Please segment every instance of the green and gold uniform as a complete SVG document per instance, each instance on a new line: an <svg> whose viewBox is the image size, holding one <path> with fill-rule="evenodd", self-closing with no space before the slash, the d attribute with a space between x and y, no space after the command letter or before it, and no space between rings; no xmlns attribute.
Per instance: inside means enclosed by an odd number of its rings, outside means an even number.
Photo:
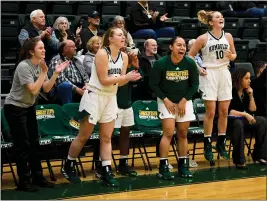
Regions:
<svg viewBox="0 0 267 201"><path fill-rule="evenodd" d="M171 60L171 56L168 55L161 58L155 62L150 75L150 83L149 81L150 86L158 98L162 100L166 97L174 103L178 103L184 97L187 101L192 99L193 96L196 92L198 88L199 84L199 75L197 67L194 60L187 56L185 56L178 64L174 64Z"/></svg>

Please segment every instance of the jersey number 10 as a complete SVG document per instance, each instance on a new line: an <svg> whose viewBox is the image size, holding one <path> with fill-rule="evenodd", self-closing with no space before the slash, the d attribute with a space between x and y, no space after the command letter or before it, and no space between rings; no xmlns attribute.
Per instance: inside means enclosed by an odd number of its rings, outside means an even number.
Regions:
<svg viewBox="0 0 267 201"><path fill-rule="evenodd" d="M224 55L224 54L223 50L219 50L221 51L216 51L216 59L223 59Z"/></svg>

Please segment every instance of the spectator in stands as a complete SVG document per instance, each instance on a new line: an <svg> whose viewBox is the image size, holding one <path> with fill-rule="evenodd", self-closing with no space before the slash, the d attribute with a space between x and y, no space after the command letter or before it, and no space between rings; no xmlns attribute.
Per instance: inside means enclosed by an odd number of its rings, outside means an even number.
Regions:
<svg viewBox="0 0 267 201"><path fill-rule="evenodd" d="M94 37L90 38L87 44L87 48L88 52L86 53L83 61L83 65L87 73L89 78L91 77L91 70L94 60L96 54L100 48L101 44L101 37L97 36L92 36Z"/></svg>
<svg viewBox="0 0 267 201"><path fill-rule="evenodd" d="M266 77L266 69L267 71L266 65L266 61L256 61L258 62L254 62L254 67L256 75L256 79L253 79L251 83L251 86L254 92L255 101L257 106L257 108L256 115L261 116L267 117L266 109L267 105L266 94Z"/></svg>
<svg viewBox="0 0 267 201"><path fill-rule="evenodd" d="M153 65L160 57L157 53L157 41L153 39L147 39L144 43L144 53L138 55L138 56L140 67L143 73L143 82L141 82L137 85L133 87L132 92L133 93L132 98L133 101L140 100L151 100L156 98L154 96L153 98L153 93L149 86L149 83L150 73L152 69Z"/></svg>
<svg viewBox="0 0 267 201"><path fill-rule="evenodd" d="M133 38L138 39L147 39L151 38L156 39L159 37L174 37L175 35L175 29L172 27L162 27L164 22L168 20L167 15L167 13L161 16L160 18L159 13L159 12L154 10L154 11L150 10L148 1L138 1L138 3L131 9L130 16L132 22L131 27L132 34Z"/></svg>
<svg viewBox="0 0 267 201"><path fill-rule="evenodd" d="M46 27L46 23L45 16L42 10L38 9L31 12L30 17L30 24L27 25L23 28L22 28L18 37L20 44L23 45L24 41L29 38L33 38L39 36L43 42L45 46L46 51L45 60L48 65L50 61L53 56L57 54L59 43L59 41L56 36L55 33L51 27Z"/></svg>
<svg viewBox="0 0 267 201"><path fill-rule="evenodd" d="M112 24L113 27L117 27L122 29L125 34L126 38L126 48L127 52L134 52L137 56L139 52L139 50L140 49L136 48L131 35L125 27L125 21L123 17L121 16L116 16L113 21Z"/></svg>
<svg viewBox="0 0 267 201"><path fill-rule="evenodd" d="M239 68L233 72L232 77L233 88L232 93L233 98L230 105L229 110L229 115L228 132L230 135L231 141L233 145L233 162L236 166L236 168L242 169L246 168L245 162L244 147L245 131L255 131L255 139L254 150L252 156L254 162L258 162L263 165L267 165L267 119L263 117L252 115L256 110L256 106L253 95L253 90L250 86L250 73L247 69Z"/></svg>
<svg viewBox="0 0 267 201"><path fill-rule="evenodd" d="M200 54L201 53L197 53L194 57L196 63L198 68L203 68L203 63L202 58ZM188 41L188 52L189 52L191 48L196 41L196 39L192 39Z"/></svg>
<svg viewBox="0 0 267 201"><path fill-rule="evenodd" d="M53 28L55 32L55 34L58 40L61 42L65 40L71 40L75 42L77 49L79 49L81 44L80 32L81 32L82 27L77 27L75 35L70 29L70 23L66 17L63 17L61 16L57 18L54 23Z"/></svg>
<svg viewBox="0 0 267 201"><path fill-rule="evenodd" d="M75 43L71 40L66 40L61 43L59 50L59 54L52 58L49 68L49 74L51 77L51 72L53 72L57 64L65 61L69 61L68 67L64 73L60 74L56 81L56 86L55 90L51 91L50 96L57 96L61 101L63 105L67 103L75 102L79 102L84 92L84 88L87 83L89 83L89 79L87 74L80 59L76 58L76 48Z"/></svg>
<svg viewBox="0 0 267 201"><path fill-rule="evenodd" d="M87 47L87 43L91 37L96 36L102 36L104 33L104 31L100 29L99 30L100 20L100 15L97 11L93 11L93 12L88 14L88 27L83 28L80 34L81 35L82 45L81 47L84 51L85 52Z"/></svg>
<svg viewBox="0 0 267 201"><path fill-rule="evenodd" d="M265 61L255 61L254 63L253 61L254 70L257 78L260 77L260 76L267 66L267 62Z"/></svg>
<svg viewBox="0 0 267 201"><path fill-rule="evenodd" d="M226 17L263 17L267 15L267 11L266 8L262 8L258 7L257 2L253 1L221 1L216 4L217 9Z"/></svg>
<svg viewBox="0 0 267 201"><path fill-rule="evenodd" d="M15 149L15 159L17 167L17 172L19 179L18 187L17 190L28 191L36 191L41 187L53 187L53 183L49 182L44 178L40 159L37 155L39 147L38 125L37 124L35 106L35 102L41 88L46 92L49 92L58 76L68 66L68 61L56 65L54 69L53 74L50 80L48 80L47 75L48 68L44 60L45 56L45 51L44 44L39 37L26 40L24 42L21 49L19 63L15 71L13 82L10 92L5 100L4 107L4 114L9 126Z"/></svg>
<svg viewBox="0 0 267 201"><path fill-rule="evenodd" d="M168 157L169 147L175 131L176 130L178 140L179 160L178 164L179 176L188 178L192 177L192 173L189 170L189 159L187 155L188 151L187 133L190 125L190 121L195 120L192 99L198 88L199 82L199 75L197 67L193 59L185 55L186 53L186 44L183 38L179 37L174 37L170 42L169 49L170 47L171 54L163 57L156 61L150 74L151 78L149 81L150 86L155 93L157 97L159 116L162 123L163 136L160 143L160 158L159 177L167 180L175 178L171 174L168 167Z"/></svg>

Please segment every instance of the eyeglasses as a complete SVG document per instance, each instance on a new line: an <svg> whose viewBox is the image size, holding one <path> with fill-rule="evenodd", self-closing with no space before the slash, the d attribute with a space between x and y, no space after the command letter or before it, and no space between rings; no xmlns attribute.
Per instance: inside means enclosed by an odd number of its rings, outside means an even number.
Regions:
<svg viewBox="0 0 267 201"><path fill-rule="evenodd" d="M69 24L66 22L61 22L58 24Z"/></svg>

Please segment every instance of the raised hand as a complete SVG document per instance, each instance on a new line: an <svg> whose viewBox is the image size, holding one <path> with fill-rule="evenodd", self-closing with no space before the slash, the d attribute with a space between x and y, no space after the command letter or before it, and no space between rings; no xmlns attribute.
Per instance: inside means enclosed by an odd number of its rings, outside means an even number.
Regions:
<svg viewBox="0 0 267 201"><path fill-rule="evenodd" d="M82 26L78 27L77 26L76 32L76 36L79 36L82 29Z"/></svg>
<svg viewBox="0 0 267 201"><path fill-rule="evenodd" d="M63 72L66 67L68 67L69 63L69 61L64 61L66 62L60 63L58 62L55 68L55 72L59 74L59 73Z"/></svg>
<svg viewBox="0 0 267 201"><path fill-rule="evenodd" d="M39 64L42 71L42 72L47 73L48 69L48 68L44 59L41 59Z"/></svg>
<svg viewBox="0 0 267 201"><path fill-rule="evenodd" d="M253 94L253 89L250 87L246 89L247 94L250 96L254 95Z"/></svg>
<svg viewBox="0 0 267 201"><path fill-rule="evenodd" d="M140 79L141 79L142 76L139 74L141 73L139 73L135 70L129 72L125 75L127 80L130 81L136 81Z"/></svg>
<svg viewBox="0 0 267 201"><path fill-rule="evenodd" d="M164 14L164 15L160 17L160 21L163 21L164 22L168 20L170 18L167 17L168 13Z"/></svg>
<svg viewBox="0 0 267 201"><path fill-rule="evenodd" d="M128 55L128 60L129 66L134 66L137 70L139 67L139 61L137 55L133 52L129 52Z"/></svg>

